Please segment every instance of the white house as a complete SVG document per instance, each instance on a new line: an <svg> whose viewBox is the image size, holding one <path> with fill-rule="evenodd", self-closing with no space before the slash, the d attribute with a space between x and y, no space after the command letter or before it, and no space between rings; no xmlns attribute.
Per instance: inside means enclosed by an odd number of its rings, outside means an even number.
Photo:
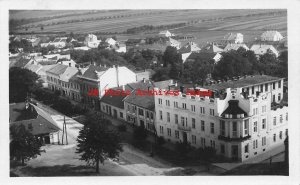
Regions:
<svg viewBox="0 0 300 185"><path fill-rule="evenodd" d="M97 40L97 36L93 34L88 34L85 38L84 44L88 47L91 48L97 48L101 41L102 40Z"/></svg>
<svg viewBox="0 0 300 185"><path fill-rule="evenodd" d="M174 39L170 38L169 39L169 45L176 48L178 50L179 50L181 46L181 42L178 41Z"/></svg>
<svg viewBox="0 0 300 185"><path fill-rule="evenodd" d="M281 34L280 32L276 31L267 31L263 33L262 33L261 37L261 41L279 41L283 39L284 38Z"/></svg>
<svg viewBox="0 0 300 185"><path fill-rule="evenodd" d="M117 41L112 38L108 38L104 41L107 43L111 46L115 46L117 42Z"/></svg>
<svg viewBox="0 0 300 185"><path fill-rule="evenodd" d="M280 106L273 106L272 102L280 103L283 97L283 79L264 75L257 75L237 78L233 81L226 81L202 87L196 87L198 91L206 92L209 90L214 93L210 95L203 96L188 94L187 89L183 87L170 86L168 89L181 91L178 96L172 95L155 95L155 110L157 134L172 142L186 142L197 148L211 147L215 149L217 154L238 161L245 161L249 159L265 153L277 147L282 146L287 135L288 130L288 107L285 103Z"/></svg>
<svg viewBox="0 0 300 185"><path fill-rule="evenodd" d="M267 45L257 44L255 45L254 45L249 49L252 51L258 56L263 55L269 51L270 51L278 57L279 56L279 52L271 45Z"/></svg>
<svg viewBox="0 0 300 185"><path fill-rule="evenodd" d="M239 43L243 43L243 34L239 33L229 33L225 35L223 39L223 42L228 43L237 43L235 44Z"/></svg>
<svg viewBox="0 0 300 185"><path fill-rule="evenodd" d="M159 35L167 37L176 36L170 32L171 31L165 30L160 32L159 31Z"/></svg>

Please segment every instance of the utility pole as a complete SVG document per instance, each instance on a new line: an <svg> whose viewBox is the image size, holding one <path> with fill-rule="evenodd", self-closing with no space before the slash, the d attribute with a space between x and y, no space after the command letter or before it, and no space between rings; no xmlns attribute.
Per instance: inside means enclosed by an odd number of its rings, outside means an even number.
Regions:
<svg viewBox="0 0 300 185"><path fill-rule="evenodd" d="M62 144L64 144L64 135L66 138L66 145L68 145L67 133L67 129L65 119L65 115L64 118L63 129L62 140Z"/></svg>

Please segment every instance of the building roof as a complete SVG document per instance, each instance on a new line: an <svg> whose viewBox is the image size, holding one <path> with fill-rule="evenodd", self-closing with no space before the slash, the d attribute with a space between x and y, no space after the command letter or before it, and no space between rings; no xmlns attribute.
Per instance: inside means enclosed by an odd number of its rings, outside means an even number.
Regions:
<svg viewBox="0 0 300 185"><path fill-rule="evenodd" d="M240 33L229 33L224 36L224 40L230 41L234 40L239 36L244 36Z"/></svg>
<svg viewBox="0 0 300 185"><path fill-rule="evenodd" d="M29 64L28 66L27 64L25 68L35 73L37 73L42 67L43 66L33 64Z"/></svg>
<svg viewBox="0 0 300 185"><path fill-rule="evenodd" d="M266 37L271 38L275 36L276 35L278 35L283 38L283 37L280 32L273 30L271 31L266 31L263 33L262 33L261 37Z"/></svg>
<svg viewBox="0 0 300 185"><path fill-rule="evenodd" d="M69 81L70 79L71 78L77 74L78 73L78 69L75 67L67 67L65 71L60 75L60 79L64 81Z"/></svg>
<svg viewBox="0 0 300 185"><path fill-rule="evenodd" d="M267 53L267 51L270 49L273 53L274 51L278 53L278 52L272 45L256 44L257 45L253 45L250 50L251 50L257 55L261 55Z"/></svg>
<svg viewBox="0 0 300 185"><path fill-rule="evenodd" d="M25 67L25 65L32 59L21 58L16 62L15 62L13 67L20 67L21 68Z"/></svg>
<svg viewBox="0 0 300 185"><path fill-rule="evenodd" d="M35 105L29 104L29 108L27 110L25 107L26 105L23 101L22 103L18 103L10 104L10 124L13 125L18 125L23 124L25 127L27 129L34 135L48 134L51 133L56 132L60 130L55 124L50 115L42 111L42 113L39 109L38 111Z"/></svg>
<svg viewBox="0 0 300 185"><path fill-rule="evenodd" d="M266 75L253 75L255 76L250 76L242 77L242 78L235 81L229 81L215 84L211 85L204 86L203 88L213 90L223 90L229 88L239 88L244 87L261 84L269 82L273 82L281 79L283 78L274 77Z"/></svg>
<svg viewBox="0 0 300 185"><path fill-rule="evenodd" d="M57 75L59 75L63 74L68 67L69 66L59 64L55 64L57 65L53 67L48 70L47 72Z"/></svg>
<svg viewBox="0 0 300 185"><path fill-rule="evenodd" d="M229 45L228 43L224 49L224 51L237 50L241 47L245 48L246 50L250 50L249 49L246 44L241 44L233 43L229 43Z"/></svg>
<svg viewBox="0 0 300 185"><path fill-rule="evenodd" d="M192 42L188 42L188 43L181 47L178 51L180 53L188 53L192 52L199 51L201 50L196 43Z"/></svg>
<svg viewBox="0 0 300 185"><path fill-rule="evenodd" d="M98 77L102 75L108 68L101 66L90 65L81 76L87 78L98 80Z"/></svg>
<svg viewBox="0 0 300 185"><path fill-rule="evenodd" d="M208 44L202 48L201 47L201 52L215 53L222 52L223 52L223 49L220 48L213 43L210 43Z"/></svg>
<svg viewBox="0 0 300 185"><path fill-rule="evenodd" d="M211 53L201 52L199 53L191 53L187 59L187 62L189 59L196 60L196 59L203 60L209 60L214 58L216 54L215 53Z"/></svg>
<svg viewBox="0 0 300 185"><path fill-rule="evenodd" d="M239 101L237 100L229 100L228 102L229 104L227 108L225 110L221 115L223 117L226 115L224 114L229 114L233 115L233 117L234 119L236 115L240 114L244 114L244 116L247 116L247 113L242 109L238 106Z"/></svg>
<svg viewBox="0 0 300 185"><path fill-rule="evenodd" d="M153 90L154 86L152 82L147 80L139 82L128 84L128 86L134 87L134 89L130 96L127 96L124 100L125 102L136 105L137 106L145 108L154 112L155 104L154 96L147 95L143 96L139 95L138 92L140 90L144 90L148 91L148 89L149 87L149 90Z"/></svg>
<svg viewBox="0 0 300 185"><path fill-rule="evenodd" d="M123 100L127 97L125 96L117 96L105 95L101 98L101 102L106 103L115 107L117 107L121 109L124 109L124 102ZM124 85L124 90L127 91L127 90L132 91L133 89L133 88L127 85ZM123 90L123 88L121 87L115 87L117 88L112 88L112 90Z"/></svg>

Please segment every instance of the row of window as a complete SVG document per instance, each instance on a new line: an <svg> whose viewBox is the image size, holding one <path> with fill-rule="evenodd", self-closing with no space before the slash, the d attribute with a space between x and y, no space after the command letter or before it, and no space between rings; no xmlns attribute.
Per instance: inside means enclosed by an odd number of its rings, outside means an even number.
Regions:
<svg viewBox="0 0 300 185"><path fill-rule="evenodd" d="M267 84L260 84L262 85L256 87L259 87L261 93L262 92L268 92L269 84L270 83L265 83ZM252 86L251 89L251 93L254 94L255 94L255 86ZM273 82L272 85L272 89L275 90L276 88L276 82ZM250 88L249 87L245 89L243 87L242 91L245 92L243 91L250 92ZM281 87L281 81L278 81L278 89L282 88Z"/></svg>
<svg viewBox="0 0 300 185"><path fill-rule="evenodd" d="M144 109L140 108L138 108L138 114L139 116L143 116L144 118L146 112L146 118L151 119L153 120L154 118L153 112L145 110L147 111L144 111ZM135 113L137 108L136 106L132 105L127 105L127 110L129 110L129 112Z"/></svg>
<svg viewBox="0 0 300 185"><path fill-rule="evenodd" d="M277 116L273 117L273 125L276 126L277 124ZM283 123L283 117L282 113L279 117L279 122L280 124ZM288 121L288 113L286 113L285 118L286 121Z"/></svg>
<svg viewBox="0 0 300 185"><path fill-rule="evenodd" d="M53 82L62 86L62 87L69 88L71 87L72 88L80 90L79 89L79 84L71 83L64 82L55 78L47 76L47 80L51 82Z"/></svg>

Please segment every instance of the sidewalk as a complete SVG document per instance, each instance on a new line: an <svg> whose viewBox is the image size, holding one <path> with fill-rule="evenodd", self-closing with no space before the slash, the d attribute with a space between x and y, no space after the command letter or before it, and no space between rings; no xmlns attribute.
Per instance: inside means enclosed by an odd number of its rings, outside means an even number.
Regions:
<svg viewBox="0 0 300 185"><path fill-rule="evenodd" d="M264 161L269 159L271 156L274 157L275 157L283 153L284 151L284 145L282 145L280 146L275 148L271 150L257 156L253 158L246 160L248 161L233 163L212 163L213 166L221 168L226 171L231 170L235 168L244 164L249 164L260 163Z"/></svg>

